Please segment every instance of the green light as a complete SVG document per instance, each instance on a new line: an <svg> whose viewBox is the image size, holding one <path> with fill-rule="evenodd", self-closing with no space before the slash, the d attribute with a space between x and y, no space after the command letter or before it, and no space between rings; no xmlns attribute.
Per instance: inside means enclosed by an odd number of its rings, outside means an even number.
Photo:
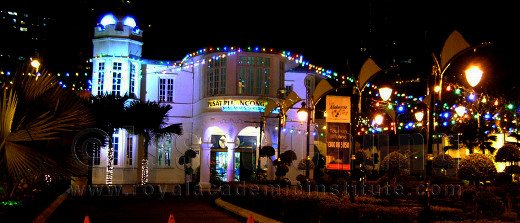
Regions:
<svg viewBox="0 0 520 223"><path fill-rule="evenodd" d="M513 109L514 108L513 104L510 104L506 107L509 109Z"/></svg>
<svg viewBox="0 0 520 223"><path fill-rule="evenodd" d="M459 89L457 89L454 91L456 95L459 95L461 92L461 90Z"/></svg>

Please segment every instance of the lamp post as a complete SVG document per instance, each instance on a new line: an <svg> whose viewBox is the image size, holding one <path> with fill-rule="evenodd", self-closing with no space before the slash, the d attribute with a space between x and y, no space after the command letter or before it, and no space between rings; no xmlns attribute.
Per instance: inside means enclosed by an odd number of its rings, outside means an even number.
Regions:
<svg viewBox="0 0 520 223"><path fill-rule="evenodd" d="M310 101L309 105L308 105L304 102L301 103L302 107L298 110L297 114L300 121L306 121L306 126L307 130L306 137L306 159L305 157L306 163L306 168L305 173L306 179L309 179L310 175L309 165L310 159L309 155L310 153L310 139L309 137L311 136L310 132L311 122L311 118L313 110L312 101ZM307 100L311 100L309 96L308 98L307 96Z"/></svg>
<svg viewBox="0 0 520 223"><path fill-rule="evenodd" d="M430 186L431 173L433 168L433 137L435 129L434 128L435 119L433 114L435 111L435 103L436 101L434 89L438 86L439 89L442 89L442 83L444 74L454 60L460 56L471 50L474 50L480 47L489 46L489 44L483 44L475 46L470 46L458 31L453 31L445 42L440 55L440 61L438 60L436 55L432 52L431 56L434 61L434 64L432 68L432 75L429 76L429 84L427 92L429 97L429 103L427 111L428 122L427 135L428 135L427 139L426 174L425 180L426 184L426 191L427 201L425 205L426 220L429 220L430 214L431 199ZM479 78L476 77L480 74L476 70L472 70L466 75L472 77L470 85L476 83L476 79L480 79L482 72ZM437 93L440 100L442 91ZM439 85L436 84L437 77L439 81Z"/></svg>

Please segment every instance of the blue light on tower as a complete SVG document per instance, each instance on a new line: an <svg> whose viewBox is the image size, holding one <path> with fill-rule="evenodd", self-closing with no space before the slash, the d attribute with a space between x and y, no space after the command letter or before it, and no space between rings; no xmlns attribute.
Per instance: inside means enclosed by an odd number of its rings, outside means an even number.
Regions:
<svg viewBox="0 0 520 223"><path fill-rule="evenodd" d="M133 28L136 27L136 23L134 18L130 16L126 16L123 21L123 25L129 26Z"/></svg>
<svg viewBox="0 0 520 223"><path fill-rule="evenodd" d="M108 25L112 25L116 24L116 19L113 14L106 14L106 16L105 14L101 20L100 19L100 24L104 27Z"/></svg>

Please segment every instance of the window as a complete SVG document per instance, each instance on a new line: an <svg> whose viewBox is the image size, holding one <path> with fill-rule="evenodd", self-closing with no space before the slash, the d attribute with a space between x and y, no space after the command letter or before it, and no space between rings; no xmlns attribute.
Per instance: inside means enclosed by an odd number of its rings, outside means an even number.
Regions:
<svg viewBox="0 0 520 223"><path fill-rule="evenodd" d="M270 70L271 69L268 68L264 69L264 74L263 87L264 91L263 93L267 95L271 92L269 92L270 90L270 85L271 79Z"/></svg>
<svg viewBox="0 0 520 223"><path fill-rule="evenodd" d="M227 57L218 57L214 59L211 59L208 63L206 72L207 78L207 96L220 95L226 94L226 90L227 68L226 69L227 63Z"/></svg>
<svg viewBox="0 0 520 223"><path fill-rule="evenodd" d="M238 79L238 94L255 95L267 95L270 93L271 77L271 67L270 58L261 57L245 56L239 56Z"/></svg>
<svg viewBox="0 0 520 223"><path fill-rule="evenodd" d="M132 166L133 164L133 139L134 139L132 135L129 134L127 137L126 150L126 165Z"/></svg>
<svg viewBox="0 0 520 223"><path fill-rule="evenodd" d="M113 165L118 165L119 146L119 138L120 137L117 136L113 137L113 145L112 143L113 149Z"/></svg>
<svg viewBox="0 0 520 223"><path fill-rule="evenodd" d="M119 95L121 94L121 80L122 72L121 74L122 67L122 63L120 62L114 62L113 65L113 77L112 94Z"/></svg>
<svg viewBox="0 0 520 223"><path fill-rule="evenodd" d="M136 70L136 65L133 63L131 63L130 73L129 84L129 95L131 96L135 95L135 88Z"/></svg>
<svg viewBox="0 0 520 223"><path fill-rule="evenodd" d="M254 67L248 67L248 70L246 78L247 79L246 90L249 95L253 94L254 85L254 74L255 70Z"/></svg>
<svg viewBox="0 0 520 223"><path fill-rule="evenodd" d="M159 101L166 102L173 102L173 79L159 79Z"/></svg>
<svg viewBox="0 0 520 223"><path fill-rule="evenodd" d="M100 165L100 147L101 145L97 143L92 143L92 147L93 151L92 155L93 159L93 165Z"/></svg>
<svg viewBox="0 0 520 223"><path fill-rule="evenodd" d="M172 137L170 136L165 136L167 137L162 137L158 139L157 146L157 156L158 166L170 166L171 164L171 160L170 153L172 145Z"/></svg>
<svg viewBox="0 0 520 223"><path fill-rule="evenodd" d="M238 93L241 94L245 94L245 88L246 84L245 79L245 74L246 68L244 67L239 67L238 84Z"/></svg>
<svg viewBox="0 0 520 223"><path fill-rule="evenodd" d="M284 99L285 98L291 93L293 89L293 85L289 85L285 86L285 95Z"/></svg>
<svg viewBox="0 0 520 223"><path fill-rule="evenodd" d="M98 95L102 95L103 93L104 84L105 72L105 63L103 62L99 62L98 65L98 86L97 93Z"/></svg>

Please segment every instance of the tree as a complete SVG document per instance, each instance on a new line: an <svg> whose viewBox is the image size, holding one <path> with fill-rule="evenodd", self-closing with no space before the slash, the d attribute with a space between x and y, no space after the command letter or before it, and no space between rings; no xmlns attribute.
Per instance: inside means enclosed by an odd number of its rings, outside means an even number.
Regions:
<svg viewBox="0 0 520 223"><path fill-rule="evenodd" d="M389 180L393 181L394 183L396 182L399 175L403 173L403 171L405 171L409 169L409 155L405 155L398 152L399 151L394 151L386 156L383 160L381 164L381 168L383 168L383 170L387 171L386 176L387 176Z"/></svg>
<svg viewBox="0 0 520 223"><path fill-rule="evenodd" d="M70 148L61 146L48 146L51 140L60 139L64 133L77 131L93 123L93 118L85 102L72 92L59 86L57 77L44 74L40 76L24 75L18 75L11 79L1 81L0 100L0 152L1 168L7 171L9 182L13 189L11 195L19 182L43 178L43 175L49 175L55 179L62 177L69 177L73 174L79 172L79 168L75 167L71 161L65 157L70 155Z"/></svg>
<svg viewBox="0 0 520 223"><path fill-rule="evenodd" d="M114 134L116 129L124 128L125 124L125 104L130 97L126 96L126 95L122 97L117 95L111 94L106 94L102 95L91 96L89 99L91 106L95 119L95 123L94 127L101 129L103 131L110 137ZM88 171L87 184L92 186L92 177L93 155L93 151L103 145L89 145L88 151ZM104 135L96 135L95 137L99 137L99 141L102 142L108 143L108 148L112 148L112 140L106 140ZM110 166L113 164L109 163L106 165Z"/></svg>
<svg viewBox="0 0 520 223"><path fill-rule="evenodd" d="M492 180L497 176L497 171L495 166L491 158L484 154L474 153L467 156L460 161L458 170L457 175L458 173L459 178L467 180L472 180L476 182L477 188L480 182L484 182L488 180Z"/></svg>
<svg viewBox="0 0 520 223"><path fill-rule="evenodd" d="M509 162L509 165L513 165L514 162L519 162L520 160L520 150L516 145L507 143L499 149L495 155L495 162Z"/></svg>
<svg viewBox="0 0 520 223"><path fill-rule="evenodd" d="M171 106L167 104L162 104L155 102L149 102L133 101L126 109L125 115L128 125L125 127L130 133L140 135L145 139L143 144L138 143L139 148L143 148L143 158L138 164L138 176L141 180L141 184L148 184L147 172L148 168L148 151L149 143L164 136L171 136L171 134L182 134L182 124L177 124L167 125L167 113L171 110Z"/></svg>
<svg viewBox="0 0 520 223"><path fill-rule="evenodd" d="M481 128L478 128L478 120L472 118L467 120L452 127L451 131L458 133L463 133L458 135L458 137L450 137L450 144L455 146L448 146L444 149L458 149L458 145L461 144L465 145L469 150L470 154L474 153L475 148L479 148L482 152L489 151L492 155L497 148L492 147L492 143L496 140L496 136L484 133L488 130L492 130L490 128L483 125L481 125Z"/></svg>
<svg viewBox="0 0 520 223"><path fill-rule="evenodd" d="M446 170L454 168L457 166L454 159L449 155L447 154L442 154L438 156L436 156L433 160L433 166L434 168L443 169L446 171Z"/></svg>

